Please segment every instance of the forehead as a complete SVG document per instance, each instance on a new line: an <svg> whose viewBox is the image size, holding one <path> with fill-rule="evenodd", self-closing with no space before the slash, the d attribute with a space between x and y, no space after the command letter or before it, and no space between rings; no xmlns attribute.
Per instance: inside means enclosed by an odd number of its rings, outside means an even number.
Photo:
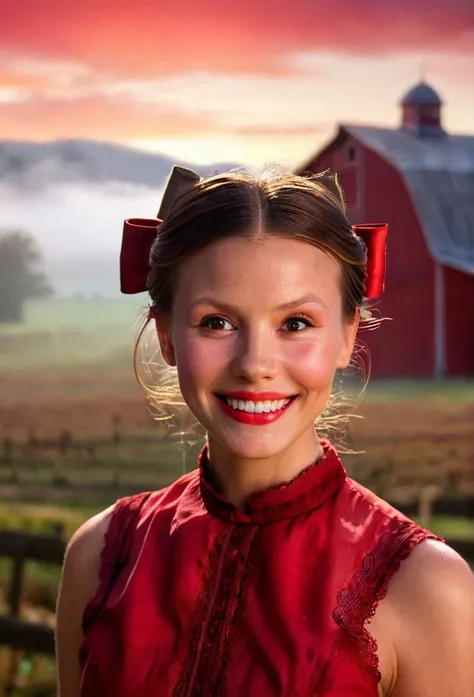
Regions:
<svg viewBox="0 0 474 697"><path fill-rule="evenodd" d="M283 237L265 236L257 238L235 238L219 241L196 253L181 265L174 299L191 302L200 295L209 294L237 305L242 304L251 296L254 302L270 299L274 305L289 301L308 292L316 292L328 304L339 301L339 269L337 261L326 253L307 242Z"/></svg>

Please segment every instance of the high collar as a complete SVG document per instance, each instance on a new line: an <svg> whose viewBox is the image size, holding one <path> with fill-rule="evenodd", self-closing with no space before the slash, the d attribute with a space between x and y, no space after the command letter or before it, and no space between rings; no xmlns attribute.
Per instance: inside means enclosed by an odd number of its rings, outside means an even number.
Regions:
<svg viewBox="0 0 474 697"><path fill-rule="evenodd" d="M260 492L251 494L247 499L243 510L237 509L225 496L218 492L211 482L207 446L202 450L198 460L199 468L199 487L203 503L210 514L229 522L253 524L261 525L295 517L319 507L340 489L347 477L346 471L334 447L326 441L321 441L324 453L322 458L306 468L294 479Z"/></svg>

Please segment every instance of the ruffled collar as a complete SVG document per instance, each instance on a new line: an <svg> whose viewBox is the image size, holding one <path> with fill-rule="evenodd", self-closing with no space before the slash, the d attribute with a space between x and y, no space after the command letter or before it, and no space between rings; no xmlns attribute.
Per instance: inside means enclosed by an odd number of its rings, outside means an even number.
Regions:
<svg viewBox="0 0 474 697"><path fill-rule="evenodd" d="M321 441L324 453L322 458L302 471L298 476L289 482L271 488L265 491L252 494L248 497L244 511L240 511L224 496L215 489L210 479L207 446L202 450L198 460L199 470L199 492L205 507L210 514L229 522L253 524L261 525L299 516L319 507L339 490L347 478L347 473L334 447L326 441Z"/></svg>

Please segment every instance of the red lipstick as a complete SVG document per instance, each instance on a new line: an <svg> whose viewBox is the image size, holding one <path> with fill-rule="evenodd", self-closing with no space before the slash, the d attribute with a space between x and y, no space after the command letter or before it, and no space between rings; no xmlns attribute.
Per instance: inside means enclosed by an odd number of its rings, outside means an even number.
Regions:
<svg viewBox="0 0 474 697"><path fill-rule="evenodd" d="M272 401L285 399L290 397L287 392L286 394L268 391L256 391L237 390L220 393L229 399L235 399L245 401Z"/></svg>
<svg viewBox="0 0 474 697"><path fill-rule="evenodd" d="M222 411L228 416L238 422L248 425L266 425L277 420L283 415L296 399L294 396L290 397L273 392L232 391L216 397ZM276 401L289 400L281 408L274 411L256 413L252 413L234 408L227 403L227 399L243 401L261 402L266 401Z"/></svg>

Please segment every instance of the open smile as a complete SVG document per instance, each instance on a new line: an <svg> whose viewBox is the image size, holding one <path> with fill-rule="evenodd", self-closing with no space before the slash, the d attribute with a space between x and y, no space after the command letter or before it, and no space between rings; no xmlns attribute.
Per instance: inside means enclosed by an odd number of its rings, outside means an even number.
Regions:
<svg viewBox="0 0 474 697"><path fill-rule="evenodd" d="M255 399L255 394L242 392L240 393L216 394L217 399L220 406L224 413L238 422L250 425L265 425L274 421L281 417L287 410L295 400L296 396L283 397L275 393L259 393L259 399Z"/></svg>

